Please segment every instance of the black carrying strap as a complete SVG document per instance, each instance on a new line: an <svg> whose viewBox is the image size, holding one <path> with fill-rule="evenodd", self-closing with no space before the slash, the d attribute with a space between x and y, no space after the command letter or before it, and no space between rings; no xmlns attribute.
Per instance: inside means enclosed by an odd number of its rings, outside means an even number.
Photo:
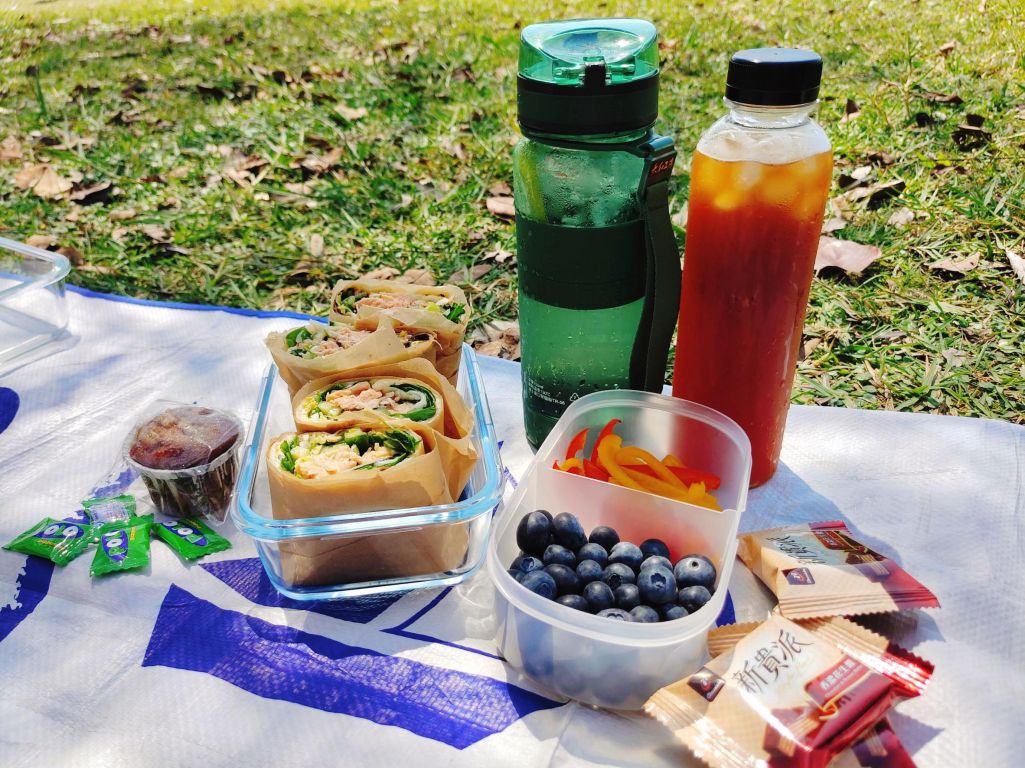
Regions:
<svg viewBox="0 0 1025 768"><path fill-rule="evenodd" d="M680 256L669 213L669 182L676 156L675 146L671 137L653 136L643 145L645 164L638 192L644 218L646 237L646 272L644 305L631 356L630 378L631 388L660 393L664 383L666 362L679 310L681 282Z"/></svg>

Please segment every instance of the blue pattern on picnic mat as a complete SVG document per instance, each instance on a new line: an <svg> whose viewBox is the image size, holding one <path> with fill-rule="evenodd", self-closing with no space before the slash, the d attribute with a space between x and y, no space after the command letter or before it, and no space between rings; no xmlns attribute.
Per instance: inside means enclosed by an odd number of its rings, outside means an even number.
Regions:
<svg viewBox="0 0 1025 768"><path fill-rule="evenodd" d="M19 409L20 401L19 395L12 389L5 387L0 387L0 433L3 433L12 422Z"/></svg>
<svg viewBox="0 0 1025 768"><path fill-rule="evenodd" d="M161 666L207 673L264 698L287 701L328 712L351 715L380 724L397 726L418 735L462 749L498 732L532 712L557 707L562 704L493 678L438 667L351 645L286 626L282 626L216 606L172 584L163 602L142 665Z"/></svg>
<svg viewBox="0 0 1025 768"><path fill-rule="evenodd" d="M373 620L403 596L406 592L361 597L335 601L308 602L291 599L277 592L267 576L258 557L205 563L200 566L250 601L259 605L309 611L348 621L364 624Z"/></svg>

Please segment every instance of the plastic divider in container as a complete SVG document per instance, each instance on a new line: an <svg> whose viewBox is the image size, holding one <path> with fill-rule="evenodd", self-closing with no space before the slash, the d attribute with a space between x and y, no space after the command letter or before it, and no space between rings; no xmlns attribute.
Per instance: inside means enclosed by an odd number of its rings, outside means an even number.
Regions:
<svg viewBox="0 0 1025 768"><path fill-rule="evenodd" d="M750 447L741 428L723 415L699 405L649 393L616 391L590 394L571 405L539 451L512 498L498 516L488 554L488 568L496 588L497 643L508 663L560 694L600 707L635 710L656 690L697 670L707 657L706 638L724 604L735 559L739 518L745 505L750 467ZM522 516L537 508L576 514L586 531L600 524L614 527L624 540L638 542L656 536L669 545L673 562L691 553L704 554L717 566L717 583L711 601L693 614L673 621L650 624L619 622L570 609L527 590L506 572L518 552L516 528ZM623 419L616 429L626 444L636 444L654 453L675 453L686 464L718 474L723 482L716 492L722 512L551 469L552 460L563 456L571 436L588 427L591 444L599 429L611 418Z"/></svg>

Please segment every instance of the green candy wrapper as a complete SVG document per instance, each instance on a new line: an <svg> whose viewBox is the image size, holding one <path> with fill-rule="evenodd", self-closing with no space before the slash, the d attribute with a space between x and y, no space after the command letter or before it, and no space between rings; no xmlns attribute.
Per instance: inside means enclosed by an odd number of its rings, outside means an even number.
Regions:
<svg viewBox="0 0 1025 768"><path fill-rule="evenodd" d="M153 515L149 514L124 521L118 521L105 524L97 529L98 547L90 569L90 575L94 577L114 572L144 567L149 563L150 528L153 521Z"/></svg>
<svg viewBox="0 0 1025 768"><path fill-rule="evenodd" d="M154 534L185 560L191 561L213 553L229 549L232 543L195 518L182 518L176 521L154 523L152 530Z"/></svg>
<svg viewBox="0 0 1025 768"><path fill-rule="evenodd" d="M97 526L112 522L127 521L136 515L136 500L132 495L123 494L118 496L88 499L82 501L83 509L92 523Z"/></svg>
<svg viewBox="0 0 1025 768"><path fill-rule="evenodd" d="M62 567L84 552L90 544L92 526L53 519L48 517L18 536L4 547L4 549L45 558Z"/></svg>

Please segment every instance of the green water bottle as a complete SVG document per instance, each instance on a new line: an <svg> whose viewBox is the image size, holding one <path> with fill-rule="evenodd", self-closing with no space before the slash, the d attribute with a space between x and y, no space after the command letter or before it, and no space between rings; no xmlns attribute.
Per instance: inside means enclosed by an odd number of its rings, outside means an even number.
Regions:
<svg viewBox="0 0 1025 768"><path fill-rule="evenodd" d="M679 307L680 261L668 211L668 182L675 159L674 141L651 130L657 116L659 63L656 28L649 22L633 19L592 19L533 24L522 30L517 87L519 123L523 136L513 151L524 417L527 440L537 449L570 402L590 392L618 388L662 391L668 351Z"/></svg>

